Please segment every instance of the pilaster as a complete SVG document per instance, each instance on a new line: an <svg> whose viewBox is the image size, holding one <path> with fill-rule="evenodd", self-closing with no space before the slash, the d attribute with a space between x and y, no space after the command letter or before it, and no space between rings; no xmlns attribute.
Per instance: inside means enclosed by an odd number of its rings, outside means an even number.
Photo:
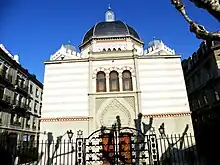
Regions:
<svg viewBox="0 0 220 165"><path fill-rule="evenodd" d="M106 74L106 92L107 92L111 91L109 89L109 74Z"/></svg>
<svg viewBox="0 0 220 165"><path fill-rule="evenodd" d="M135 75L135 79L132 75L132 80L136 80L132 82L135 82L136 87L135 88L137 92L136 93L136 100L137 108L136 115L141 112L142 112L141 107L141 95L139 91L142 91L140 90L139 77L139 73L137 57L139 56L135 55L135 50L132 52L134 53L133 57L134 67Z"/></svg>
<svg viewBox="0 0 220 165"><path fill-rule="evenodd" d="M118 90L123 91L123 87L122 74L123 73L119 72L119 87L120 89Z"/></svg>

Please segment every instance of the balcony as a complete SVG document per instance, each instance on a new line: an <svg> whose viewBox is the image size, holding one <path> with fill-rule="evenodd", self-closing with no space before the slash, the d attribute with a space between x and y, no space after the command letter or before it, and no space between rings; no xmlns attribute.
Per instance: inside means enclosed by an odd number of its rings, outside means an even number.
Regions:
<svg viewBox="0 0 220 165"><path fill-rule="evenodd" d="M34 109L34 113L37 113L38 112L37 109Z"/></svg>
<svg viewBox="0 0 220 165"><path fill-rule="evenodd" d="M24 96L28 96L28 86L23 84L23 83L16 81L15 87L14 85L16 91L24 95Z"/></svg>
<svg viewBox="0 0 220 165"><path fill-rule="evenodd" d="M21 122L17 121L10 122L10 125L13 126L17 127L21 127Z"/></svg>
<svg viewBox="0 0 220 165"><path fill-rule="evenodd" d="M8 86L13 86L12 81L12 75L1 69L0 70L0 84L4 84Z"/></svg>
<svg viewBox="0 0 220 165"><path fill-rule="evenodd" d="M33 123L32 129L35 130L36 130L36 125Z"/></svg>
<svg viewBox="0 0 220 165"><path fill-rule="evenodd" d="M32 111L32 107L29 106L31 105L27 105L27 109L30 113Z"/></svg>
<svg viewBox="0 0 220 165"><path fill-rule="evenodd" d="M0 106L4 109L10 109L12 106L12 98L11 100L12 97L8 95L4 94L0 97Z"/></svg>
<svg viewBox="0 0 220 165"><path fill-rule="evenodd" d="M16 100L14 103L13 109L22 113L26 113L28 109L28 105L27 105L24 103L20 101Z"/></svg>
<svg viewBox="0 0 220 165"><path fill-rule="evenodd" d="M30 124L26 124L26 129L30 129Z"/></svg>

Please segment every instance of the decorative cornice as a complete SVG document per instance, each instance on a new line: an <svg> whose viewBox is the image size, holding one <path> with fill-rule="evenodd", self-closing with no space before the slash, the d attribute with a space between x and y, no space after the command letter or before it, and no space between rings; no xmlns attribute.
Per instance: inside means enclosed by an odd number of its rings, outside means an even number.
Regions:
<svg viewBox="0 0 220 165"><path fill-rule="evenodd" d="M92 117L56 117L52 118L40 118L41 122L60 122L75 121L89 121L89 120L94 118ZM157 118L161 118L176 117L190 116L191 114L191 112L180 112L178 113L167 113L153 114L143 115L144 118L148 118L150 117Z"/></svg>
<svg viewBox="0 0 220 165"><path fill-rule="evenodd" d="M104 94L106 97L108 96L112 98L113 95L114 98L123 96L124 97L126 95L132 95L137 94L142 92L140 91L116 91L114 92L100 92L88 93L88 95L96 95L98 97L100 94L100 97L103 97ZM115 96L116 95L118 96Z"/></svg>
<svg viewBox="0 0 220 165"><path fill-rule="evenodd" d="M123 35L121 36L104 36L94 37L94 36L89 39L89 40L85 42L80 44L79 47L81 50L85 45L89 44L92 40L100 40L98 41L103 40L110 40L119 39L130 38L137 42L138 43L143 45L144 43L144 42L130 35Z"/></svg>
<svg viewBox="0 0 220 165"><path fill-rule="evenodd" d="M153 114L148 114L144 115L143 114L144 118L150 118L148 117L157 118L164 118L173 117L177 117L190 116L191 114L191 112L181 112L177 113L167 113Z"/></svg>
<svg viewBox="0 0 220 165"><path fill-rule="evenodd" d="M42 123L43 122L60 122L75 121L90 121L88 120L94 118L92 117L55 117L53 118L42 118L40 119Z"/></svg>
<svg viewBox="0 0 220 165"><path fill-rule="evenodd" d="M106 43L111 42L109 43L116 42L126 42L126 39L117 39L113 40L98 40L95 42L100 43Z"/></svg>
<svg viewBox="0 0 220 165"><path fill-rule="evenodd" d="M135 78L135 70L132 68L128 66L126 66L119 68L120 67L115 67L105 68L101 67L97 68L93 71L93 76L92 77L93 79L96 78L96 74L100 71L106 72L104 73L108 76L109 75L111 71L116 71L120 74L122 74L123 71L127 70L131 72L133 78L134 76Z"/></svg>

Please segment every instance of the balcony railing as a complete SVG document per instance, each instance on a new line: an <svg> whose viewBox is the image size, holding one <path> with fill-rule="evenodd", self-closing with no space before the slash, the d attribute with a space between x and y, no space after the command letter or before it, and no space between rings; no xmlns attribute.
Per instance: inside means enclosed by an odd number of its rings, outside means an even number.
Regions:
<svg viewBox="0 0 220 165"><path fill-rule="evenodd" d="M4 110L2 111L10 111L10 109L11 109L13 104L12 103L13 101L11 96L4 94L2 96L1 94L0 102L0 106L5 108L2 109Z"/></svg>
<svg viewBox="0 0 220 165"><path fill-rule="evenodd" d="M10 83L12 83L12 75L7 72L4 70L0 69L0 78L1 78L9 82Z"/></svg>
<svg viewBox="0 0 220 165"><path fill-rule="evenodd" d="M11 96L7 95L4 95L3 98L3 100L9 103L11 102Z"/></svg>
<svg viewBox="0 0 220 165"><path fill-rule="evenodd" d="M21 90L26 93L28 93L28 87L26 84L25 86L23 82L18 82L20 81L16 80L15 88L19 88Z"/></svg>
<svg viewBox="0 0 220 165"><path fill-rule="evenodd" d="M19 100L15 100L17 101L14 101L14 105L17 107L24 109L28 109L28 105L23 102Z"/></svg>
<svg viewBox="0 0 220 165"><path fill-rule="evenodd" d="M12 102L12 98L11 100L12 97L8 95L4 94L2 97L2 100L6 103L11 104Z"/></svg>
<svg viewBox="0 0 220 165"><path fill-rule="evenodd" d="M36 125L33 124L32 129L35 130L36 130Z"/></svg>
<svg viewBox="0 0 220 165"><path fill-rule="evenodd" d="M30 129L28 128L30 128L30 124L26 124L26 128Z"/></svg>
<svg viewBox="0 0 220 165"><path fill-rule="evenodd" d="M27 110L31 111L32 107L31 108L28 104L27 106Z"/></svg>
<svg viewBox="0 0 220 165"><path fill-rule="evenodd" d="M34 113L37 113L39 111L36 109L34 109Z"/></svg>
<svg viewBox="0 0 220 165"><path fill-rule="evenodd" d="M21 127L21 122L17 121L12 122L10 123L11 125Z"/></svg>

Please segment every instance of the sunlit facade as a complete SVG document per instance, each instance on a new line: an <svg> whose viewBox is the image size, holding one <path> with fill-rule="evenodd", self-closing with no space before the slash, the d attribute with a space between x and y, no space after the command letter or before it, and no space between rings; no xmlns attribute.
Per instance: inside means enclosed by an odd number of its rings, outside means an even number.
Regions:
<svg viewBox="0 0 220 165"><path fill-rule="evenodd" d="M153 126L156 132L160 124L164 122L167 133L182 133L186 125L189 124L189 131L192 132L190 112L184 79L181 64L180 55L175 54L175 51L167 46L160 40L155 39L148 44L145 49L144 43L136 31L129 25L121 21L116 21L114 13L109 7L105 15L105 21L95 24L84 36L82 42L79 46L79 51L71 44L62 45L58 51L51 55L50 60L45 62L44 91L42 109L41 132L53 132L54 136L62 135L66 130L71 129L75 132L81 128L86 136L101 126L101 125L110 126L114 123L117 115L121 117L122 126L134 127L134 120L139 112L143 113L144 121L148 122L149 117L153 117Z"/></svg>

